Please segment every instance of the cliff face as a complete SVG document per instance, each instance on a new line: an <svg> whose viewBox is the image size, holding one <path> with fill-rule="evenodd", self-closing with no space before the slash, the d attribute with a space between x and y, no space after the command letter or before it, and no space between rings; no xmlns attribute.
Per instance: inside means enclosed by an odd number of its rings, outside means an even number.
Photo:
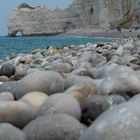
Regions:
<svg viewBox="0 0 140 140"><path fill-rule="evenodd" d="M8 25L8 35L11 36L16 36L17 31L20 31L23 36L34 35L48 35L57 34L68 31L68 30L80 28L116 28L121 26L122 27L140 27L140 0L86 0L73 0L73 2L67 9L63 10L57 8L56 10L51 10L46 7L38 7L34 8L27 5L28 4L23 4L21 5L14 11L13 12L9 18Z"/></svg>

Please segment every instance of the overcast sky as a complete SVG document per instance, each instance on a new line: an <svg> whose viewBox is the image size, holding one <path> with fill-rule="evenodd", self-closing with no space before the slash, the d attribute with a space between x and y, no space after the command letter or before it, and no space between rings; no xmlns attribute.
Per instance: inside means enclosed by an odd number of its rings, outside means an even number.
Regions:
<svg viewBox="0 0 140 140"><path fill-rule="evenodd" d="M32 6L37 6L46 5L46 6L51 8L54 9L56 7L60 7L64 9L64 8L68 7L68 5L72 3L73 0L0 0L0 35L7 35L7 24L8 18L11 12L19 5L24 2Z"/></svg>

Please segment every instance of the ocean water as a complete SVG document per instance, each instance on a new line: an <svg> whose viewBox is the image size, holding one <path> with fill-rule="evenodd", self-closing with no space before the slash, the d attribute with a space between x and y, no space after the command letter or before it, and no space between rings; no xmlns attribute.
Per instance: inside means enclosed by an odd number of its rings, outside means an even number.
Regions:
<svg viewBox="0 0 140 140"><path fill-rule="evenodd" d="M59 47L63 47L71 45L79 45L88 43L92 43L94 44L100 42L109 42L113 40L110 38L102 38L84 37L74 37L56 36L47 36L41 37L41 36L39 37L5 37L0 37L0 59L5 59L9 54L13 53L17 54L18 53L26 53L36 49L41 49L46 48L50 46Z"/></svg>

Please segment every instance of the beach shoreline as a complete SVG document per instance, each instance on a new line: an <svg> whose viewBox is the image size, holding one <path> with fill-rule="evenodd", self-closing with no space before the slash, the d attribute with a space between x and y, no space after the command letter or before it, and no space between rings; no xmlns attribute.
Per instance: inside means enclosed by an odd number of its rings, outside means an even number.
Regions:
<svg viewBox="0 0 140 140"><path fill-rule="evenodd" d="M137 128L132 124L140 124L138 119L133 119L130 114L134 114L139 119L139 110L136 106L140 105L139 100L140 86L140 40L136 40L132 38L122 39L123 38L117 40L119 41L101 43L95 44L89 43L81 45L73 45L60 48L51 47L44 49L37 49L27 53L20 53L16 55L8 56L6 62L1 61L0 68L0 115L0 121L10 123L17 129L31 140L52 139L52 135L54 136L53 140L58 138L58 132L59 134L59 139L70 140L72 136L74 140L84 140L80 137L85 137L88 139L87 131L90 133L90 129L97 124L97 128L94 128L91 133L97 133L100 137L100 133L94 132L100 127L101 132L108 133L110 139L115 132L119 131L119 133L116 140L121 140L123 136L129 135L130 131L122 117L126 115L126 119L134 132ZM117 126L118 124L123 126L121 134ZM38 133L38 125L40 132L48 132L44 137L44 133ZM101 127L102 123L99 122L105 122L105 129ZM138 136L132 131L131 131L132 137ZM64 138L65 134L69 134L67 139ZM121 111L126 108L128 112ZM95 112L91 114L91 108ZM53 134L48 136L49 132ZM107 122L111 119L111 123ZM23 131L19 129L23 127ZM58 127L54 124L59 124ZM67 131L64 135L65 129ZM14 140L20 140L19 139L12 139ZM8 126L5 126L6 130ZM110 129L114 128L113 131Z"/></svg>
<svg viewBox="0 0 140 140"><path fill-rule="evenodd" d="M121 31L117 31L117 28L116 30L100 29L74 29L76 30L71 30L65 33L60 34L66 36L80 36L95 37L99 37L114 38L127 38L131 37L133 38L138 36L136 35L140 35L140 30L128 29L121 29Z"/></svg>

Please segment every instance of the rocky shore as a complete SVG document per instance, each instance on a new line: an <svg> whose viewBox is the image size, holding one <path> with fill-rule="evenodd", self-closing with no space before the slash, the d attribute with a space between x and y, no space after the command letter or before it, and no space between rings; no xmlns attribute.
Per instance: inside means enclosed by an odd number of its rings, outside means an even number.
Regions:
<svg viewBox="0 0 140 140"><path fill-rule="evenodd" d="M140 125L140 109L139 111L140 102L140 38L128 38L126 39L118 40L111 42L94 44L88 43L85 45L74 46L69 46L62 48L55 48L50 46L48 49L38 49L31 52L30 53L13 55L8 56L6 62L1 61L0 64L0 121L0 140L133 140L139 140L140 135L139 131Z"/></svg>
<svg viewBox="0 0 140 140"><path fill-rule="evenodd" d="M140 28L139 30L131 29L132 28L128 29L124 29L124 28L119 31L116 29L94 29L82 28L84 29L80 28L82 29L77 29L71 30L63 34L63 35L68 36L68 35L75 36L86 36L99 37L103 37L118 38L130 38L128 37L134 38L138 35L140 35Z"/></svg>

